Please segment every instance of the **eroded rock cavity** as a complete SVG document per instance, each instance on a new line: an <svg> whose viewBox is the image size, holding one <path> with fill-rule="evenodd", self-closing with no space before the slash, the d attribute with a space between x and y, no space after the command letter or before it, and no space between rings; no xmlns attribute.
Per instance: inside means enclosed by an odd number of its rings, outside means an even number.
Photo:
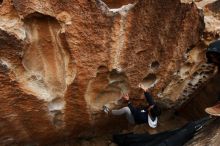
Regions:
<svg viewBox="0 0 220 146"><path fill-rule="evenodd" d="M104 104L110 108L114 108L115 103L117 105L119 101L122 96L122 94L128 93L130 87L127 76L123 72L119 72L116 70L108 71L108 69L106 67L102 66L100 66L97 71L96 77L89 82L87 89L85 98L90 108L90 111L95 112L99 111L101 110Z"/></svg>
<svg viewBox="0 0 220 146"><path fill-rule="evenodd" d="M62 116L65 105L64 95L68 85L72 83L75 77L76 73L76 69L73 65L74 60L70 56L69 52L69 48L67 44L65 39L65 35L61 33L61 28L59 24L55 19L51 17L38 14L33 14L25 19L25 23L27 38L27 42L22 61L24 67L28 76L22 80L18 77L22 84L23 88L29 90L32 94L41 99L48 102L48 109L52 117L54 124L59 126L62 122Z"/></svg>

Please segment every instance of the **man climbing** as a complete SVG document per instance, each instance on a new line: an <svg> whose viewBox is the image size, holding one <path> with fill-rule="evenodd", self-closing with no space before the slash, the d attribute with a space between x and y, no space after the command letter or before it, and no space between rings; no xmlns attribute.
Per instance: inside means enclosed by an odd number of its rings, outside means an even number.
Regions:
<svg viewBox="0 0 220 146"><path fill-rule="evenodd" d="M144 95L149 105L148 107L144 108L138 108L134 107L130 101L128 100L130 99L128 95L129 94L125 94L122 98L126 101L128 102L128 106L122 108L117 110L114 110L110 111L108 107L107 106L103 106L104 111L107 113L111 112L111 114L114 115L123 115L125 114L127 119L129 123L133 124L137 124L148 123L150 127L155 128L157 127L158 117L161 113L161 112L160 108L156 105L151 95L149 94L148 89L141 84L138 86L144 90Z"/></svg>
<svg viewBox="0 0 220 146"><path fill-rule="evenodd" d="M208 48L206 54L207 59L208 63L212 63L218 66L218 73L220 73L220 40L218 40L213 42L208 46ZM205 110L208 114L216 116L220 116L220 95L218 96L218 100L217 104L211 107L206 108Z"/></svg>

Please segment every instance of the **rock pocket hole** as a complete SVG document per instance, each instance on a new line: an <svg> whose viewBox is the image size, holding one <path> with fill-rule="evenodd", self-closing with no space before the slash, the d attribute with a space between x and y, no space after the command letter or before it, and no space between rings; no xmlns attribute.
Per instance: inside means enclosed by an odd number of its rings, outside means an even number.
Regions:
<svg viewBox="0 0 220 146"><path fill-rule="evenodd" d="M153 61L151 64L151 69L155 70L159 68L160 65L158 61Z"/></svg>
<svg viewBox="0 0 220 146"><path fill-rule="evenodd" d="M155 74L151 73L149 74L142 80L142 84L146 87L148 88L153 87L156 82L157 82L157 78Z"/></svg>
<svg viewBox="0 0 220 146"><path fill-rule="evenodd" d="M110 9L114 9L119 8L125 5L132 4L138 0L102 0L102 2L104 2Z"/></svg>
<svg viewBox="0 0 220 146"><path fill-rule="evenodd" d="M102 65L100 66L99 66L97 70L97 74L102 73L100 74L104 73L108 73L109 71L107 67L103 65Z"/></svg>
<svg viewBox="0 0 220 146"><path fill-rule="evenodd" d="M113 69L110 73L108 79L109 77L109 82L112 83L118 81L127 81L128 79L124 72L120 72L115 69Z"/></svg>
<svg viewBox="0 0 220 146"><path fill-rule="evenodd" d="M3 1L4 0L0 0L0 5L2 5Z"/></svg>

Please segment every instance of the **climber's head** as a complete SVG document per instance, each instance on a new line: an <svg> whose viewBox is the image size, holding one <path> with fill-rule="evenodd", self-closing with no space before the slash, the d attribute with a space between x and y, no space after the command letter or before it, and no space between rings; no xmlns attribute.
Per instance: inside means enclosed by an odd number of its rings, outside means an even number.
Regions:
<svg viewBox="0 0 220 146"><path fill-rule="evenodd" d="M213 63L219 66L220 66L220 40L219 40L212 42L208 47L206 53L206 55L208 63Z"/></svg>

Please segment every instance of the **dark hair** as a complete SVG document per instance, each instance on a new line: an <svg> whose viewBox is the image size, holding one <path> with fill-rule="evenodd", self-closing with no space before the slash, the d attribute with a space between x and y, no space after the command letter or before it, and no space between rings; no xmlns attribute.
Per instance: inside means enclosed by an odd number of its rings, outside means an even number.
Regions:
<svg viewBox="0 0 220 146"><path fill-rule="evenodd" d="M161 109L156 105L154 105L154 106L150 111L152 117L157 117L161 115Z"/></svg>
<svg viewBox="0 0 220 146"><path fill-rule="evenodd" d="M217 40L213 42L209 44L209 45L206 51L206 55L208 63L214 63L212 59L213 59L211 56L211 54L216 56L214 57L217 58L219 61L220 51L220 40Z"/></svg>
<svg viewBox="0 0 220 146"><path fill-rule="evenodd" d="M213 57L210 56L213 55L214 55L214 58L218 59L220 62L220 53L210 52L208 52L206 53L207 63L215 63L213 61Z"/></svg>

